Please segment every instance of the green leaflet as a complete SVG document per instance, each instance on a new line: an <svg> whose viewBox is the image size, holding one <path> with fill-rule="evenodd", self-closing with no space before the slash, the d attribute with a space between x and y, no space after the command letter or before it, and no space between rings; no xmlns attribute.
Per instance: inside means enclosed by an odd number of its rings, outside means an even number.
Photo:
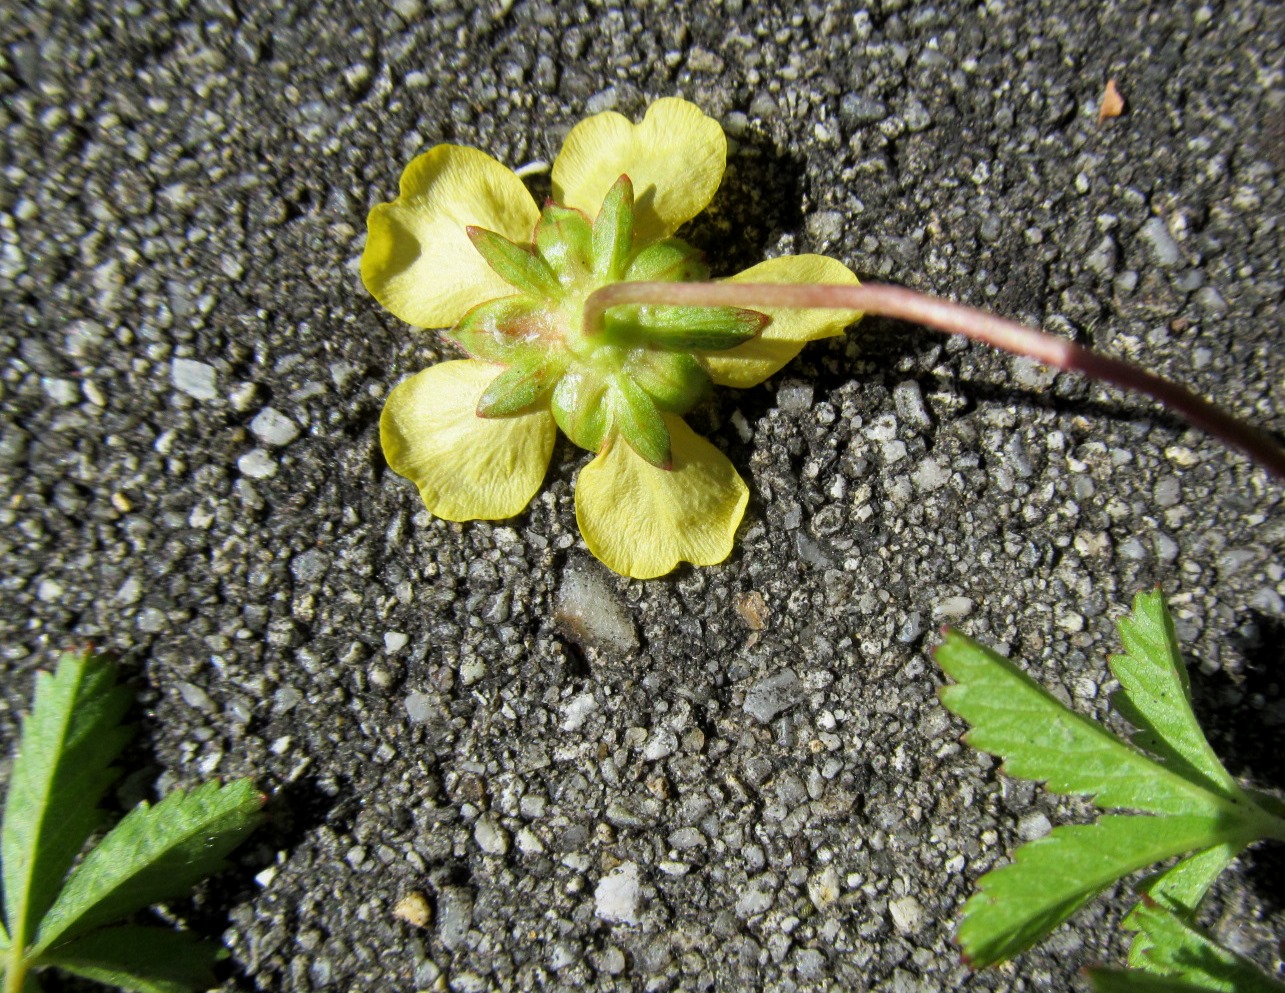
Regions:
<svg viewBox="0 0 1285 993"><path fill-rule="evenodd" d="M1157 978L1162 978L1170 984L1167 988L1175 988L1175 982L1189 984L1191 988L1216 993L1285 993L1285 986L1264 975L1254 963L1220 946L1204 932L1154 902L1146 902L1134 910L1132 917L1149 940L1147 969ZM1096 971L1093 975L1095 988L1100 990L1114 987L1101 985Z"/></svg>
<svg viewBox="0 0 1285 993"><path fill-rule="evenodd" d="M1095 993L1209 993L1209 987L1174 980L1170 977L1132 970L1106 969L1099 968L1088 970Z"/></svg>
<svg viewBox="0 0 1285 993"><path fill-rule="evenodd" d="M0 841L8 940L24 946L53 901L72 862L102 818L96 806L115 775L109 767L130 734L118 724L129 704L129 691L116 686L114 668L102 658L87 652L63 654L54 675L38 675L33 709L25 721L6 796L3 828Z"/></svg>
<svg viewBox="0 0 1285 993"><path fill-rule="evenodd" d="M1216 878L1236 856L1243 846L1226 842L1188 856L1169 868L1145 878L1138 886L1139 893L1172 911L1190 916ZM1139 931L1130 947L1128 959L1130 967L1147 969L1150 961L1146 953L1151 946L1151 941L1146 931ZM1141 929L1140 912L1146 903L1139 903L1123 921L1125 928L1137 930Z"/></svg>
<svg viewBox="0 0 1285 993"><path fill-rule="evenodd" d="M181 895L205 877L224 867L224 857L258 824L263 798L249 780L242 780L226 786L208 782L186 794L176 790L153 807L143 803L130 812L86 857L70 877L39 928L35 950L43 951L56 941L79 935L165 899Z"/></svg>
<svg viewBox="0 0 1285 993"><path fill-rule="evenodd" d="M1006 960L1035 944L1095 895L1116 880L1166 858L1218 841L1244 827L1215 817L1140 817L1105 815L1094 824L1057 827L1051 834L1019 848L1012 863L985 875L978 883L978 892L967 902L957 938L969 963L979 968Z"/></svg>
<svg viewBox="0 0 1285 993"><path fill-rule="evenodd" d="M1089 796L1098 807L1135 809L1155 813L1204 814L1213 817L1228 811L1232 802L1225 796L1160 765L1091 720L1068 709L1010 661L954 631L934 653L939 664L958 683L941 690L942 704L974 726L964 739L975 748L1004 757L1003 771L1012 776L1046 782L1050 789L1058 793Z"/></svg>
<svg viewBox="0 0 1285 993"><path fill-rule="evenodd" d="M961 635L949 631L935 658L956 684L941 689L942 703L974 726L965 739L976 747L1003 757L1005 773L1045 782L1055 792L1089 796L1098 807L1144 811L1142 816L1104 815L1094 825L1057 828L1051 835L1018 849L1013 863L984 876L965 909L957 937L968 959L977 967L1003 961L1036 943L1103 887L1156 861L1195 852L1141 884L1146 899L1183 914L1192 911L1220 871L1240 850L1258 838L1285 836L1285 822L1275 815L1277 807L1240 788L1213 754L1191 711L1188 686L1167 610L1157 594L1137 597L1134 614L1120 624L1127 651L1110 660L1123 689L1112 701L1139 729L1130 746L1098 724L1069 710L1008 660ZM1126 923L1141 930L1129 961L1150 970L1167 950L1156 946L1174 935L1159 926L1145 927L1145 908L1138 907ZM1148 989L1145 981L1103 973L1111 989ZM1153 759L1134 746L1144 744L1160 758Z"/></svg>
<svg viewBox="0 0 1285 993"><path fill-rule="evenodd" d="M118 723L129 703L128 692L117 686L112 665L88 652L63 655L53 676L39 677L32 711L23 726L5 803L0 851L8 928L0 928L4 993L39 993L33 970L51 966L140 993L190 993L213 986L212 963L224 952L217 946L163 927L104 926L162 899L181 894L222 864L222 857L258 823L262 797L247 779L223 787L211 782L186 794L174 792L154 807L142 803L101 840L68 875L68 870L101 819L97 805L114 772L108 768L127 735Z"/></svg>
<svg viewBox="0 0 1285 993"><path fill-rule="evenodd" d="M1192 711L1188 675L1176 641L1172 620L1160 592L1137 594L1132 614L1119 622L1119 630L1127 653L1110 657L1109 663L1122 688L1111 701L1115 710L1138 730L1132 737L1133 744L1161 758L1169 766L1194 781L1204 780L1211 789L1236 797L1241 792L1210 747Z"/></svg>
<svg viewBox="0 0 1285 993"><path fill-rule="evenodd" d="M84 978L111 984L136 993L189 993L193 990L205 990L217 985L212 966L227 953L218 946L201 940L186 932L147 926L122 926L99 930L59 947L46 956L45 962Z"/></svg>

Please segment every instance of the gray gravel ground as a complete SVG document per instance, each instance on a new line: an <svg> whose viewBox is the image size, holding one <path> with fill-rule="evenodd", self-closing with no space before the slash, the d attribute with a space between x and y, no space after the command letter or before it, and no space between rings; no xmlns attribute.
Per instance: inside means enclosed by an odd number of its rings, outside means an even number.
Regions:
<svg viewBox="0 0 1285 993"><path fill-rule="evenodd" d="M1106 713L1113 625L1133 592L1159 585L1173 596L1203 715L1232 770L1280 786L1285 515L1279 484L1144 402L896 322L873 320L805 355L760 389L721 393L695 417L750 480L753 501L730 562L648 583L619 580L588 558L574 525L573 484L584 453L560 446L544 493L515 521L462 526L429 519L377 450L376 417L393 384L448 352L380 310L355 275L368 206L391 197L408 158L441 140L478 146L513 166L552 157L570 125L608 107L639 117L649 98L684 94L721 121L734 141L727 179L714 207L689 232L723 274L777 252L820 251L888 279L1027 319L1176 377L1278 433L1285 429L1285 355L1280 347L1285 149L1285 8L1273 3L992 2L747 4L351 3L21 0L0 9L0 300L0 667L0 740L8 750L35 671L64 646L89 640L118 650L143 703L121 805L175 784L250 774L274 795L272 820L224 877L174 913L233 949L226 989L1072 990L1085 963L1117 959L1121 891L1010 967L972 977L949 944L954 920L975 879L1023 841L1087 810L1010 780L958 741L963 727L937 704L929 650L942 620L1003 646L1087 714ZM1216 891L1211 921L1223 938L1279 970L1279 862L1265 852L1240 865ZM1128 113L1100 125L1097 105L1107 77L1118 78ZM419 927L392 913L412 892L427 898Z"/></svg>

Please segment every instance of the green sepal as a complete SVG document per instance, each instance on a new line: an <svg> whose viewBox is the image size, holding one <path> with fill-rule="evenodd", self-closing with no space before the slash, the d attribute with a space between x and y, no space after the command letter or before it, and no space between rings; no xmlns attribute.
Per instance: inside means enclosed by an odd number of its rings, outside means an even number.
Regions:
<svg viewBox="0 0 1285 993"><path fill-rule="evenodd" d="M709 278L709 270L703 260L702 253L678 238L668 238L653 243L641 249L634 257L622 278L626 281L702 281Z"/></svg>
<svg viewBox="0 0 1285 993"><path fill-rule="evenodd" d="M684 351L719 351L732 348L758 335L771 321L767 315L756 311L728 307L668 306L647 305L635 308L614 308L605 321L607 337L631 341L642 341L661 348Z"/></svg>
<svg viewBox="0 0 1285 993"><path fill-rule="evenodd" d="M690 353L637 349L630 356L626 363L626 372L654 401L659 409L667 413L682 414L688 411L708 393L711 383L708 372L698 359Z"/></svg>
<svg viewBox="0 0 1285 993"><path fill-rule="evenodd" d="M595 372L573 365L559 380L551 396L551 410L558 426L575 445L593 452L599 452L612 424L612 412L604 401L609 383Z"/></svg>
<svg viewBox="0 0 1285 993"><path fill-rule="evenodd" d="M525 296L511 296L483 303L471 309L447 335L461 346L471 357L507 365L513 363L518 355L534 346L539 347L552 340L557 329L552 325L551 316L543 304Z"/></svg>
<svg viewBox="0 0 1285 993"><path fill-rule="evenodd" d="M608 401L614 415L614 425L621 437L630 444L639 455L654 466L664 469L672 468L670 435L659 410L652 397L626 374L615 377L608 391Z"/></svg>
<svg viewBox="0 0 1285 993"><path fill-rule="evenodd" d="M624 278L632 252L635 218L632 182L627 175L622 175L613 185L604 200L592 227L593 274L599 284L618 281Z"/></svg>
<svg viewBox="0 0 1285 993"><path fill-rule="evenodd" d="M593 232L588 218L579 210L550 203L545 206L535 232L535 248L565 289L582 285L594 270Z"/></svg>
<svg viewBox="0 0 1285 993"><path fill-rule="evenodd" d="M478 417L500 417L516 413L529 407L543 397L555 384L565 369L565 361L550 360L546 355L532 355L523 357L497 376L483 393L479 400L476 411Z"/></svg>
<svg viewBox="0 0 1285 993"><path fill-rule="evenodd" d="M533 248L519 245L499 234L480 227L470 225L466 229L468 236L476 249L491 268L507 282L524 293L541 298L561 297L561 287L556 275L542 256L536 253Z"/></svg>

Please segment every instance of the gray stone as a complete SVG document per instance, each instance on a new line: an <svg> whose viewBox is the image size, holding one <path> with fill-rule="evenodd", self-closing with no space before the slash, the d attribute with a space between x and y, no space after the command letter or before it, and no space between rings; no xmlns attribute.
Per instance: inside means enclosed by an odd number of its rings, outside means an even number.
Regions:
<svg viewBox="0 0 1285 993"><path fill-rule="evenodd" d="M919 901L913 896L906 896L889 901L889 913L897 930L903 934L909 934L919 930L924 918L923 909Z"/></svg>
<svg viewBox="0 0 1285 993"><path fill-rule="evenodd" d="M811 408L813 401L815 388L812 383L801 380L788 380L783 382L777 392L777 404L783 413L796 416L807 413Z"/></svg>
<svg viewBox="0 0 1285 993"><path fill-rule="evenodd" d="M802 684L797 675L792 669L788 669L760 680L751 687L745 695L744 710L762 723L767 723L779 714L801 702L804 691Z"/></svg>
<svg viewBox="0 0 1285 993"><path fill-rule="evenodd" d="M587 647L624 656L638 648L638 640L633 620L606 578L601 566L584 559L574 559L563 571L555 600L554 620L576 640Z"/></svg>
<svg viewBox="0 0 1285 993"><path fill-rule="evenodd" d="M880 101L858 93L847 93L840 100L840 115L846 125L863 125L876 123L885 119L889 113L888 107Z"/></svg>
<svg viewBox="0 0 1285 993"><path fill-rule="evenodd" d="M463 945L472 923L474 900L472 892L467 888L460 886L446 886L439 891L437 902L437 922L439 939L446 948L453 951Z"/></svg>

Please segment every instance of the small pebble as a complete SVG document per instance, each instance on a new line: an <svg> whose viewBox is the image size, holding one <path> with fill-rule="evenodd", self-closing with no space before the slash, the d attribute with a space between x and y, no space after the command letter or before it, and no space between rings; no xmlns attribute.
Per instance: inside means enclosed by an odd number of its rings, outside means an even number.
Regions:
<svg viewBox="0 0 1285 993"><path fill-rule="evenodd" d="M410 694L405 698L405 702L408 718L412 724L419 724L427 722L432 716L436 708L434 699L427 694L420 692L415 692Z"/></svg>
<svg viewBox="0 0 1285 993"><path fill-rule="evenodd" d="M278 447L287 445L299 435L299 428L290 418L271 407L266 407L258 413L250 423L250 430L262 443Z"/></svg>
<svg viewBox="0 0 1285 993"><path fill-rule="evenodd" d="M424 928L429 924L432 918L431 906L425 894L419 891L412 891L400 899L393 909L393 915L399 919L419 928Z"/></svg>
<svg viewBox="0 0 1285 993"><path fill-rule="evenodd" d="M217 384L217 374L214 367L198 361L182 358L175 358L171 364L171 381L173 386L181 392L199 401L207 401L215 399L218 395Z"/></svg>
<svg viewBox="0 0 1285 993"><path fill-rule="evenodd" d="M247 477L257 479L265 479L274 477L278 471L278 465L264 448L255 448L239 457L237 465L240 472Z"/></svg>
<svg viewBox="0 0 1285 993"><path fill-rule="evenodd" d="M625 862L615 868L600 880L595 890L595 913L601 920L635 926L640 920L642 897L639 868L634 862Z"/></svg>
<svg viewBox="0 0 1285 993"><path fill-rule="evenodd" d="M1170 233L1167 225L1163 218L1157 216L1149 219L1138 232L1138 237L1147 247L1154 262L1161 267L1173 267L1181 261L1181 253L1178 245Z"/></svg>
<svg viewBox="0 0 1285 993"><path fill-rule="evenodd" d="M508 852L510 845L509 833L501 826L493 814L487 813L478 818L474 828L474 839L483 852L493 855L503 855Z"/></svg>
<svg viewBox="0 0 1285 993"><path fill-rule="evenodd" d="M889 901L889 911L896 929L905 935L917 931L923 919L923 909L918 900L910 895Z"/></svg>
<svg viewBox="0 0 1285 993"><path fill-rule="evenodd" d="M745 711L763 723L767 723L779 714L799 703L804 695L804 689L800 680L793 670L788 669L758 681L747 692L743 706Z"/></svg>

